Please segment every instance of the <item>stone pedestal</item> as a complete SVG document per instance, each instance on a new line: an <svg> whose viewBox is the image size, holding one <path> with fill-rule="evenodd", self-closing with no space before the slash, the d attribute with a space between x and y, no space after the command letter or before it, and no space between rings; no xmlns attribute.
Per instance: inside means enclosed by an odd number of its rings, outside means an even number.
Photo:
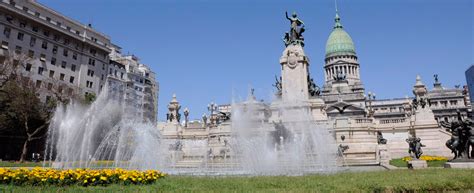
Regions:
<svg viewBox="0 0 474 193"><path fill-rule="evenodd" d="M452 168L469 169L474 169L474 160L472 161L468 161L464 162L460 161L456 162L446 162L444 166L446 168Z"/></svg>
<svg viewBox="0 0 474 193"><path fill-rule="evenodd" d="M413 169L421 169L429 167L427 166L427 162L424 160L410 160L412 161L408 161L408 168Z"/></svg>
<svg viewBox="0 0 474 193"><path fill-rule="evenodd" d="M384 144L380 144L378 145L378 149L380 160L380 164L383 165L390 165L389 163L391 159L391 157L387 147L388 146Z"/></svg>

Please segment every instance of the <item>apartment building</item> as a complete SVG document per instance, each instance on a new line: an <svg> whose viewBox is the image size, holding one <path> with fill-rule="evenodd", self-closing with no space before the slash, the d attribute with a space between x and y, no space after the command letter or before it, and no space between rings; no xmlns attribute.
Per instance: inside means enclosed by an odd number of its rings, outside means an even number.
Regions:
<svg viewBox="0 0 474 193"><path fill-rule="evenodd" d="M108 70L107 80L109 85L112 89L116 89L123 93L123 98L127 103L130 108L128 113L143 117L143 119L154 123L157 121L157 102L159 86L155 78L155 73L146 65L141 63L138 57L131 55L122 55L120 47L114 45L111 48L109 69Z"/></svg>
<svg viewBox="0 0 474 193"><path fill-rule="evenodd" d="M25 73L29 73L31 80L36 83L36 87L46 91L41 93L40 99L45 99L49 97L47 90L51 89L52 81L60 81L66 83L70 89L63 91L80 94L93 93L97 94L103 86L107 72L108 59L110 41L109 37L95 30L89 25L85 25L64 16L51 9L44 6L32 0L24 1L2 0L0 3L0 36L1 46L0 55L11 54L25 54L32 58L25 68Z"/></svg>
<svg viewBox="0 0 474 193"><path fill-rule="evenodd" d="M0 64L9 55L27 55L29 59L23 73L29 77L40 91L40 99L44 101L51 97L53 84L58 82L65 86L58 91L68 95L77 95L84 96L88 94L98 95L106 83L122 85L122 87L114 87L110 92L117 91L116 95L126 95L128 102L134 106L145 119L156 122L157 107L158 85L155 79L155 74L148 66L141 64L136 56L122 56L120 52L121 48L111 43L110 37L94 29L90 24L86 25L65 16L33 0L0 0Z"/></svg>

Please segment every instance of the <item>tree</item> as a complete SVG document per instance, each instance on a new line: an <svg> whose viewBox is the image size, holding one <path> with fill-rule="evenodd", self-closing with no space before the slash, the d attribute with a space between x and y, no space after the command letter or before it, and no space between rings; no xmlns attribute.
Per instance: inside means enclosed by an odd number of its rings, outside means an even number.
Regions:
<svg viewBox="0 0 474 193"><path fill-rule="evenodd" d="M11 126L16 126L23 129L15 133L26 135L26 139L23 145L22 152L20 158L20 162L24 161L27 155L29 143L35 140L43 138L46 134L46 130L49 124L51 114L51 110L43 103L39 99L36 95L36 91L32 81L28 80L18 82L8 81L2 88L1 98L5 105L4 106L5 110L3 111L1 117L6 120L2 124L2 128L13 129Z"/></svg>
<svg viewBox="0 0 474 193"><path fill-rule="evenodd" d="M0 58L0 86L0 130L13 130L14 135L26 136L21 153L20 162L25 161L28 151L28 146L32 141L44 138L47 134L47 130L57 102L61 102L67 104L71 98L76 98L78 89L56 79L50 78L45 79L37 86L29 77L29 75L25 69L28 67L31 68L31 64L28 63L34 59L22 54L8 53ZM42 102L38 97L41 93L50 95L46 101Z"/></svg>

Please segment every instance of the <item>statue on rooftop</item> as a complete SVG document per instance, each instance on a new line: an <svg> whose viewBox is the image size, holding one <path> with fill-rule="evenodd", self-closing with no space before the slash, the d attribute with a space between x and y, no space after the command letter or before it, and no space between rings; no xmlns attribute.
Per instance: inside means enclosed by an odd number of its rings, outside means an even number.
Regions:
<svg viewBox="0 0 474 193"><path fill-rule="evenodd" d="M277 76L275 76L275 84L272 85L277 89L277 94L280 95L281 95L282 89L282 79L280 76L279 80Z"/></svg>
<svg viewBox="0 0 474 193"><path fill-rule="evenodd" d="M342 71L338 70L337 69L336 74L334 77L334 80L337 81L342 81L346 80L346 76Z"/></svg>
<svg viewBox="0 0 474 193"><path fill-rule="evenodd" d="M304 39L302 35L302 34L305 30L305 26L303 21L298 18L296 13L294 12L292 15L292 17L289 17L287 12L285 12L286 18L290 21L291 25L291 27L290 32L286 32L284 38L285 46L287 46L290 44L295 44L300 43L303 47L304 45Z"/></svg>
<svg viewBox="0 0 474 193"><path fill-rule="evenodd" d="M313 96L319 96L321 91L320 90L320 89L314 82L313 78L310 78L308 74L308 90L310 95Z"/></svg>

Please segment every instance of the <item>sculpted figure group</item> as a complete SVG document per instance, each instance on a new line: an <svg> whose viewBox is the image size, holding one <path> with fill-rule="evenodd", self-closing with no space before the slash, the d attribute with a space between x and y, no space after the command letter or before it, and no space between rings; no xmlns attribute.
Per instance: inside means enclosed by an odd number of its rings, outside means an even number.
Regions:
<svg viewBox="0 0 474 193"><path fill-rule="evenodd" d="M455 154L453 160L458 159L474 159L474 128L473 121L468 118L463 119L460 112L458 110L457 115L458 119L450 122L442 121L439 124L452 134L452 137L446 142L446 146Z"/></svg>

